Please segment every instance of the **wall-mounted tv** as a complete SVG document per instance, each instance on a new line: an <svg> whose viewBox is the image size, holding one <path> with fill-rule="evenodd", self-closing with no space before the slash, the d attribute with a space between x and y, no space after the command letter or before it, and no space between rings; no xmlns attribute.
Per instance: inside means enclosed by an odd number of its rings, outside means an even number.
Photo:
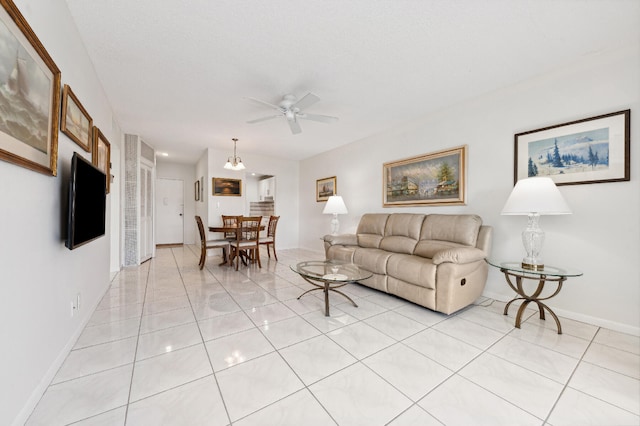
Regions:
<svg viewBox="0 0 640 426"><path fill-rule="evenodd" d="M74 152L71 167L67 224L67 239L65 243L66 247L72 250L104 235L105 231L106 185L106 175L78 153Z"/></svg>

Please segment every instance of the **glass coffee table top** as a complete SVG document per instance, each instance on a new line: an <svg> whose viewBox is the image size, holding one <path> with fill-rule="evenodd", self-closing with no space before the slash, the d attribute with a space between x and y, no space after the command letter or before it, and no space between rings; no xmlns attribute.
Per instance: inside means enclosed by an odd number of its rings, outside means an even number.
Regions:
<svg viewBox="0 0 640 426"><path fill-rule="evenodd" d="M291 266L292 270L304 277L319 281L338 282L350 282L363 280L372 276L372 273L361 268L357 265L350 263L332 260L318 261L320 260L313 260L311 261L305 261Z"/></svg>

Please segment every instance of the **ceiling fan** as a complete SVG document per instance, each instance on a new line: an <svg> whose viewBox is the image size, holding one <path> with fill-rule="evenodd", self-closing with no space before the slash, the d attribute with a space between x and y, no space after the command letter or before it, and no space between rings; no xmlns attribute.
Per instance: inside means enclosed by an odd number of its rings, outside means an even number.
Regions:
<svg viewBox="0 0 640 426"><path fill-rule="evenodd" d="M310 92L298 100L294 95L289 94L285 95L278 105L275 105L261 100L249 97L248 99L259 104L267 106L277 111L278 114L247 121L247 123L252 124L280 117L284 117L289 125L290 129L293 134L300 134L302 130L298 121L300 119L315 121L325 123L335 122L339 118L325 115L311 114L304 112L305 109L318 102L321 98Z"/></svg>

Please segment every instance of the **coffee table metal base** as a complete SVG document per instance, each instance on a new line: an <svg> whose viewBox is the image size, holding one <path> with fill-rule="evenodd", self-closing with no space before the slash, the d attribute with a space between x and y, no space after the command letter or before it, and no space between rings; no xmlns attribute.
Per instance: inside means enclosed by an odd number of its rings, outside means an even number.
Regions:
<svg viewBox="0 0 640 426"><path fill-rule="evenodd" d="M330 316L329 305L329 291L334 292L340 294L352 303L354 307L359 307L349 296L342 292L336 289L344 286L350 282L340 282L336 285L331 285L336 282L332 280L318 280L319 284L306 277L302 276L303 279L311 284L316 287L302 293L297 299L299 299L308 293L315 291L323 291L325 300L325 316Z"/></svg>

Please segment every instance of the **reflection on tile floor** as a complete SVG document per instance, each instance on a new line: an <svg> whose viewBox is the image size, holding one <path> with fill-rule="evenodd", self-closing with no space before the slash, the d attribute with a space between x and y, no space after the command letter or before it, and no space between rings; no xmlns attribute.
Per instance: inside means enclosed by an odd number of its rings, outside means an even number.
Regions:
<svg viewBox="0 0 640 426"><path fill-rule="evenodd" d="M27 425L389 425L640 425L640 338L561 318L564 335L555 333L555 324L539 320L532 310L520 330L513 327L513 315L502 316L503 303L484 299L454 315L446 316L354 283L343 288L360 307L356 308L339 296L331 296L331 317L325 317L322 294L317 292L295 299L310 286L288 267L299 261L322 257L322 253L299 250L279 250L279 262L263 256L263 269L252 266L236 270L218 266L219 259L211 256L202 272L197 265L199 250L193 246L157 249L157 257L137 268L126 268L117 275L72 350L28 420Z"/></svg>

